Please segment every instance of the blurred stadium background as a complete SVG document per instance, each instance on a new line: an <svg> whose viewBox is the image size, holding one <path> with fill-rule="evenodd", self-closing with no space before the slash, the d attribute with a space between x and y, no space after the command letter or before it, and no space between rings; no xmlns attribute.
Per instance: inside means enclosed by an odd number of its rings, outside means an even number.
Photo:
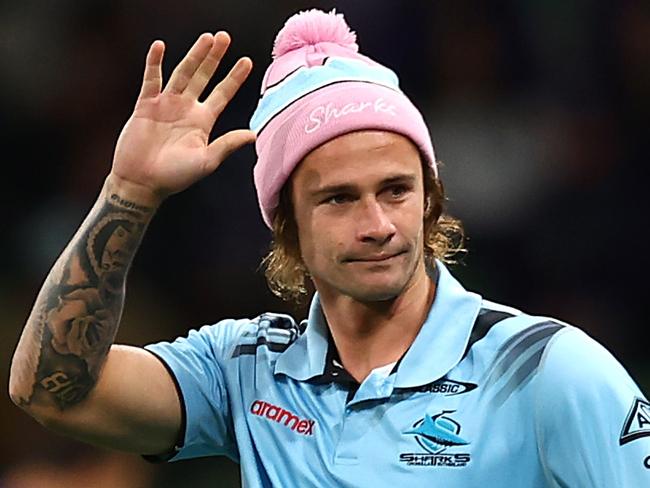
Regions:
<svg viewBox="0 0 650 488"><path fill-rule="evenodd" d="M1 203L4 211L0 280L0 379L7 385L10 358L35 295L49 267L91 206L110 167L113 146L137 96L146 49L155 37L167 41L167 75L200 32L227 29L234 39L227 62L249 54L256 64L251 79L217 125L216 132L245 125L256 104L261 77L269 61L273 37L288 16L307 7L339 8L358 35L362 51L398 71L405 91L424 112L432 132L453 214L466 222L469 254L455 270L467 286L491 299L575 323L608 346L647 393L650 389L647 277L648 270L646 181L642 176L649 152L648 117L650 110L650 3L624 0L525 0L297 1L115 0L111 1L25 0L0 3L0 135L3 150ZM211 177L166 202L151 226L131 272L125 315L118 340L137 345L185 334L188 329L226 317L253 316L264 310L291 311L269 293L257 268L270 237L258 214L251 176L255 155L250 146L231 158ZM240 486L236 465L222 459L206 459L168 465L149 465L138 458L84 446L45 431L11 404L5 389L0 396L0 487L17 488Z"/></svg>

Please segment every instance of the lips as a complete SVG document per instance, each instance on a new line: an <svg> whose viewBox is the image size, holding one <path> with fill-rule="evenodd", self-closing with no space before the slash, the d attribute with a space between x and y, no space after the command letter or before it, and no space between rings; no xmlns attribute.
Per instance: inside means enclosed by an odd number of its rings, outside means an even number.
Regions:
<svg viewBox="0 0 650 488"><path fill-rule="evenodd" d="M380 263L401 255L407 252L404 250L394 253L387 253L375 254L371 255L357 256L345 259L344 262L348 262L352 263L357 262Z"/></svg>

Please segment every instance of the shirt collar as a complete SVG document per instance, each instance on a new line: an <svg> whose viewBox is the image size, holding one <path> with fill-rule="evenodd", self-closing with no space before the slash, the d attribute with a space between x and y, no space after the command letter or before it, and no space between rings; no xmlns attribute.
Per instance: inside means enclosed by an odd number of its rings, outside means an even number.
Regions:
<svg viewBox="0 0 650 488"><path fill-rule="evenodd" d="M441 262L437 261L436 265L439 272L435 299L426 319L414 342L400 361L397 368L394 387L409 388L419 386L433 382L447 374L461 360L471 333L472 327L481 307L481 297L477 294L466 291ZM317 292L311 303L305 332L285 351L278 358L275 368L275 373L283 373L297 380L302 381L324 374L327 355L329 332Z"/></svg>
<svg viewBox="0 0 650 488"><path fill-rule="evenodd" d="M438 286L433 304L423 325L411 346L403 357L398 367L394 387L409 388L424 385L440 379L459 363L462 358L474 324L480 310L482 298L477 294L466 291L441 262L437 261L436 265L439 271Z"/></svg>
<svg viewBox="0 0 650 488"><path fill-rule="evenodd" d="M315 293L310 306L305 332L278 357L274 372L285 374L297 380L302 381L321 375L324 371L328 347L329 332L322 309L318 293Z"/></svg>

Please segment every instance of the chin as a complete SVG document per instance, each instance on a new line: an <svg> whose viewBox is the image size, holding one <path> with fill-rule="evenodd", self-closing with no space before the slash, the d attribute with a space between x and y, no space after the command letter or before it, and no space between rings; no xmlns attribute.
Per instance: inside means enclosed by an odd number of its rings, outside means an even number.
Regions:
<svg viewBox="0 0 650 488"><path fill-rule="evenodd" d="M399 296L404 290L406 286L405 283L395 283L391 284L376 284L372 285L368 284L359 284L353 288L349 287L343 292L355 300L362 302L376 302L393 300Z"/></svg>

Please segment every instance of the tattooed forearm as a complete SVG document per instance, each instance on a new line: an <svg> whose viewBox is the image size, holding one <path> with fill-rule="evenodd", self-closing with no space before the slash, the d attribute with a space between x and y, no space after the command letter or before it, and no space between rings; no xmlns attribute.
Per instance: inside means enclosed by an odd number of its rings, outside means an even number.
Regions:
<svg viewBox="0 0 650 488"><path fill-rule="evenodd" d="M12 378L20 383L15 389L18 403L28 405L32 402L56 405L62 410L83 400L96 383L100 370L115 336L122 312L127 271L153 212L153 208L129 200L105 188L100 198L81 228L59 259L43 286L21 338L12 366Z"/></svg>
<svg viewBox="0 0 650 488"><path fill-rule="evenodd" d="M144 206L128 200L122 199L119 195L115 194L111 194L110 199L113 204L118 205L126 209L129 209L141 212L148 213L152 211L151 207Z"/></svg>

